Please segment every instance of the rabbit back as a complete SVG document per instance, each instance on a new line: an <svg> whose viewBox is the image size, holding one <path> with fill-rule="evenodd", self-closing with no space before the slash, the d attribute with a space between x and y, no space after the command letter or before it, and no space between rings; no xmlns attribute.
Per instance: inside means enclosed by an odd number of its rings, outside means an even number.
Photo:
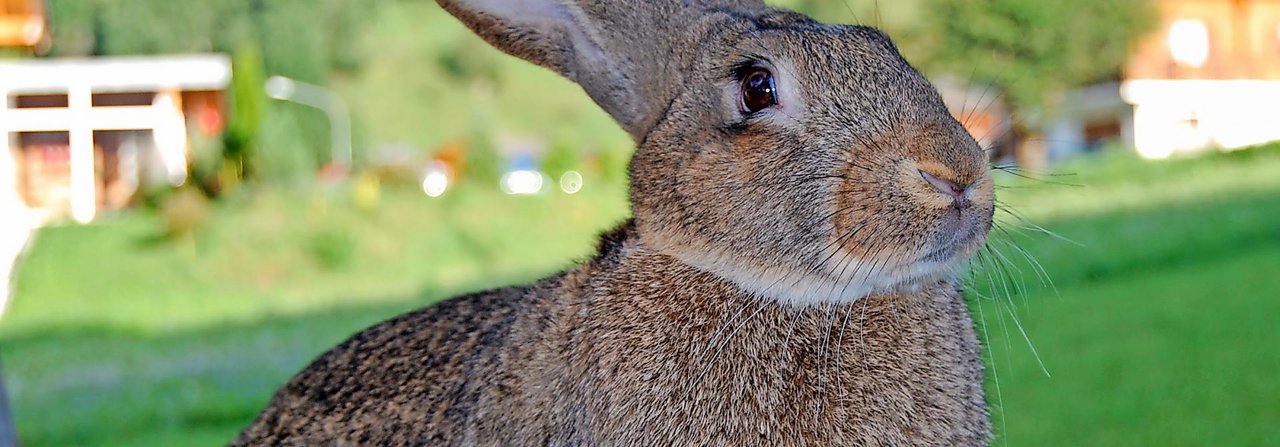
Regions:
<svg viewBox="0 0 1280 447"><path fill-rule="evenodd" d="M358 445L456 445L463 441L468 425L481 412L477 407L490 381L497 375L497 362L519 307L533 287L518 287L493 290L454 298L386 321L362 331L319 357L278 391L264 411L231 445L332 445L335 441Z"/></svg>

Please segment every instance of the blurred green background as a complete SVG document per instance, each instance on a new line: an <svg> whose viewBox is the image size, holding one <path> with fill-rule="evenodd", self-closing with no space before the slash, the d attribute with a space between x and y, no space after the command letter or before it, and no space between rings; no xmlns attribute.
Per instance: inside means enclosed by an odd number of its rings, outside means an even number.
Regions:
<svg viewBox="0 0 1280 447"><path fill-rule="evenodd" d="M18 269L12 306L0 321L0 353L19 432L25 445L215 445L225 443L261 409L276 388L323 350L378 320L463 292L533 280L589 257L596 234L627 218L625 165L631 146L627 137L574 86L543 70L494 52L429 1L283 1L55 0L50 9L55 55L147 54L216 51L231 53L235 62L234 120L221 159L254 167L228 181L222 168L193 174L217 187L161 192L146 206L88 224L42 228ZM1080 156L1046 170L997 171L1003 212L989 252L969 272L971 306L988 347L989 391L1000 445L1280 445L1280 184L1280 145L1161 161L1141 160L1124 146ZM1098 49L1096 42L1129 42L1152 25L1148 10L1105 2L985 2L982 10L962 1L795 1L771 2L800 8L828 21L880 23L897 39L909 58L930 73L946 71L997 87L1016 110L1049 110L1056 91L1113 75L1125 55ZM313 179L329 153L326 121L314 111L267 100L255 86L272 73L333 87L350 103L356 121L357 171L351 182L331 186ZM587 186L578 194L505 195L491 185L504 166L496 141L508 135L538 135L550 146L544 170L581 170ZM415 182L387 173L385 158L402 151L422 157L459 143L467 148L468 177L440 198L427 198ZM1015 30L1037 23L1075 20L1090 16L1090 30L1052 28L1040 39L1025 39ZM1023 62L1007 60L992 48L1014 47Z"/></svg>

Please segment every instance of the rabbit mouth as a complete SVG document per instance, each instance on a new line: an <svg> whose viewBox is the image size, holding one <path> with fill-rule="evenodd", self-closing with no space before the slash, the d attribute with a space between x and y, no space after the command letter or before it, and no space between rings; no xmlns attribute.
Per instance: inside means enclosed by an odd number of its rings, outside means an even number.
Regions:
<svg viewBox="0 0 1280 447"><path fill-rule="evenodd" d="M980 223L961 215L958 219L950 220L943 224L939 235L932 245L932 249L919 257L920 262L945 263L955 260L969 253L970 248L980 244L983 237Z"/></svg>
<svg viewBox="0 0 1280 447"><path fill-rule="evenodd" d="M959 250L959 246L955 244L950 244L937 248L932 251L928 252L919 258L919 261L933 263L944 263L955 257Z"/></svg>

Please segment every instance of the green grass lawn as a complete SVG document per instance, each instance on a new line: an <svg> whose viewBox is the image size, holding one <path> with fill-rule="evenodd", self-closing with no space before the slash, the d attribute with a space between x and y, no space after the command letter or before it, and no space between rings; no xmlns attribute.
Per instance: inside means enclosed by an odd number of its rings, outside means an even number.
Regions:
<svg viewBox="0 0 1280 447"><path fill-rule="evenodd" d="M361 328L392 315L464 291L529 280L566 267L590 253L595 235L626 216L623 188L596 187L581 194L514 197L465 189L438 201L409 190L383 189L379 207L357 207L343 191L320 193L249 191L216 205L212 220L194 241L162 241L160 218L145 211L119 216L91 225L43 229L20 269L14 305L0 323L0 350L20 433L26 445L219 445L251 419L279 385L317 354ZM1280 445L1280 233L1280 149L1163 162L1144 162L1117 155L1084 160L1062 168L1078 175L1029 181L1006 175L1000 199L1029 222L1005 215L992 253L972 273L973 309L985 328L993 374L988 383L1002 445ZM1047 286L1021 252L1033 255L1057 287ZM1073 242L1026 230L1034 222ZM1046 376L1028 345L1028 338L1051 375Z"/></svg>
<svg viewBox="0 0 1280 447"><path fill-rule="evenodd" d="M0 323L0 352L25 445L210 445L224 443L262 407L274 389L318 353L374 322L447 296L500 284L528 281L568 266L591 253L594 235L626 217L623 188L589 187L581 194L519 197L461 189L441 199L429 199L419 191L387 189L375 210L357 207L341 192L314 195L263 191L219 205L208 228L192 244L159 241L163 223L148 212L121 216L90 226L71 226L43 229L22 265L12 308Z"/></svg>
<svg viewBox="0 0 1280 447"><path fill-rule="evenodd" d="M1004 285L993 289L984 271L974 272L975 289L991 299L978 299L973 309L985 317L989 350L996 375L989 375L989 388L997 420L1002 444L1021 446L1056 445L1280 445L1280 331L1276 323L1280 309L1280 150L1272 149L1187 160L1148 162L1116 157L1064 167L1077 176L1048 178L1081 186L1045 186L1002 191L1031 221L1075 242L1064 242L1053 237L1016 234L1012 237L1044 267L1056 288L1042 286L1033 266L1014 249L995 241L1011 262L1014 279L1005 283L1025 284L1030 293L1007 300ZM1046 376L1026 342L1031 340L1050 375ZM1009 309L1015 310L1026 337L1016 328ZM1009 219L1002 226L1018 225L1019 219Z"/></svg>

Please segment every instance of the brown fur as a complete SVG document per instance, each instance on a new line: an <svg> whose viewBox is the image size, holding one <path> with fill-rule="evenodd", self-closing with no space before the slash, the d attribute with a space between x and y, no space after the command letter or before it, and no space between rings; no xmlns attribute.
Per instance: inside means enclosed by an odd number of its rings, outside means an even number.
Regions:
<svg viewBox="0 0 1280 447"><path fill-rule="evenodd" d="M979 348L954 272L985 242L994 200L985 159L974 141L947 112L935 90L900 57L887 37L871 28L824 25L794 13L764 8L758 1L524 0L439 0L443 6L495 46L573 78L639 142L631 169L634 221L603 237L597 258L566 273L529 285L460 297L378 324L326 353L287 384L234 444L449 445L979 445L990 441ZM767 65L778 79L782 102L770 111L746 118L736 109L733 67L745 60ZM971 187L963 200L953 200L932 188L919 172Z"/></svg>

